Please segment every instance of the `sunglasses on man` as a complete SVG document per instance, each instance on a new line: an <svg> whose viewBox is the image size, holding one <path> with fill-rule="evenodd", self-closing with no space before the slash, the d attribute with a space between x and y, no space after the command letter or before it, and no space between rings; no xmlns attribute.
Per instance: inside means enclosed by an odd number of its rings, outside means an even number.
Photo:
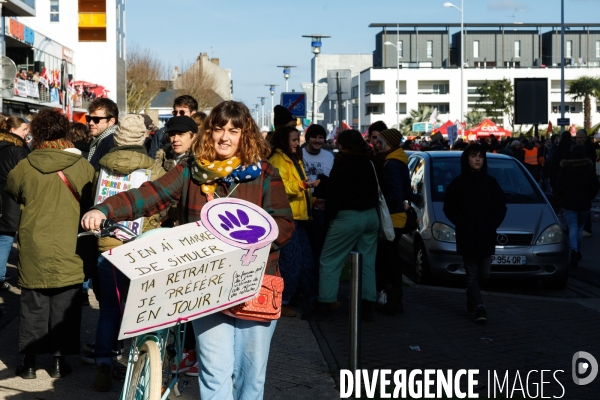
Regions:
<svg viewBox="0 0 600 400"><path fill-rule="evenodd" d="M174 110L173 112L172 110L172 115L175 116L185 116L186 114L184 110L180 110L178 111Z"/></svg>
<svg viewBox="0 0 600 400"><path fill-rule="evenodd" d="M88 124L93 121L96 125L103 119L108 119L111 117L105 116L92 116L86 115L86 120Z"/></svg>

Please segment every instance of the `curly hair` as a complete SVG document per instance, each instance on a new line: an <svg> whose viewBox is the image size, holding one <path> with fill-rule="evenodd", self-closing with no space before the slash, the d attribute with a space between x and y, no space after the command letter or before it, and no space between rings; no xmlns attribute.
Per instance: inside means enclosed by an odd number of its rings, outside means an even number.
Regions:
<svg viewBox="0 0 600 400"><path fill-rule="evenodd" d="M290 134L294 132L298 134L298 130L296 128L287 126L282 126L275 130L274 134L270 137L270 142L272 149L272 156L276 149L280 150L291 159L302 160L302 151L300 147L298 147L295 153L292 153L290 147Z"/></svg>
<svg viewBox="0 0 600 400"><path fill-rule="evenodd" d="M0 132L9 133L11 132L11 129L18 129L22 124L26 124L27 122L22 118L14 116L10 116L12 117L8 117L4 120L0 121Z"/></svg>
<svg viewBox="0 0 600 400"><path fill-rule="evenodd" d="M66 137L68 140L74 143L77 142L90 142L92 138L89 134L89 130L87 125L77 122L71 122L70 125L69 131Z"/></svg>
<svg viewBox="0 0 600 400"><path fill-rule="evenodd" d="M342 146L341 150L345 153L351 153L366 154L368 148L367 144L363 138L361 133L355 130L344 130L338 135L337 139L337 143Z"/></svg>
<svg viewBox="0 0 600 400"><path fill-rule="evenodd" d="M32 142L32 147L35 148L43 142L65 138L69 132L69 122L66 116L53 109L46 109L40 111L32 120L30 126L33 139Z"/></svg>
<svg viewBox="0 0 600 400"><path fill-rule="evenodd" d="M253 119L249 110L243 103L234 101L224 101L211 110L204 124L204 129L201 133L197 135L192 144L191 148L197 159L215 160L217 156L214 143L212 139L212 133L215 127L224 127L230 122L237 128L242 130L238 150L238 156L244 166L254 164L268 157L270 153L270 147L268 143L263 140L258 127Z"/></svg>

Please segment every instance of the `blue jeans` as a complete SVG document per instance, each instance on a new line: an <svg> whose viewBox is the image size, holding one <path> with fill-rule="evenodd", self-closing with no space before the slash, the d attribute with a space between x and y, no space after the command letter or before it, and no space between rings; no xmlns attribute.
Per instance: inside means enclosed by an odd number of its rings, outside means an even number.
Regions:
<svg viewBox="0 0 600 400"><path fill-rule="evenodd" d="M198 375L201 400L263 400L265 378L271 340L277 321L265 322L260 322L238 319L218 312L193 321L194 331L197 337Z"/></svg>
<svg viewBox="0 0 600 400"><path fill-rule="evenodd" d="M485 306L481 294L481 289L488 280L491 272L491 257L473 257L462 255L467 283L467 302L473 306Z"/></svg>
<svg viewBox="0 0 600 400"><path fill-rule="evenodd" d="M121 309L117 295L116 289L118 286L121 300L126 293L124 291L124 275L101 255L98 257L98 273L101 284L102 302L100 305L100 313L97 328L95 345L94 350L97 365L112 365L112 350L117 338L121 320Z"/></svg>
<svg viewBox="0 0 600 400"><path fill-rule="evenodd" d="M564 212L569 232L569 242L571 251L581 252L581 245L583 238L583 230L585 222L587 218L590 213L590 210L584 211L579 211L569 210L565 209Z"/></svg>
<svg viewBox="0 0 600 400"><path fill-rule="evenodd" d="M6 279L7 263L14 240L14 233L4 232L0 234L0 282L4 282Z"/></svg>
<svg viewBox="0 0 600 400"><path fill-rule="evenodd" d="M311 300L317 297L318 291L318 271L314 262L313 255L307 231L304 224L295 220L294 222L295 228L291 239L286 245L281 248L279 260L279 266L282 278L284 279L284 290L282 296L282 304L287 305L291 299L299 284L307 298Z"/></svg>

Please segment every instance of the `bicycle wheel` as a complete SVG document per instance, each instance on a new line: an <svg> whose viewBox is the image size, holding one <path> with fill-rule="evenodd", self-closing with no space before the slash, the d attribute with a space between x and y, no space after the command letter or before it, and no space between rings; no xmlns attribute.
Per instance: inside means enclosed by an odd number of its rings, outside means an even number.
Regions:
<svg viewBox="0 0 600 400"><path fill-rule="evenodd" d="M169 328L166 332L166 337L165 337L163 353L162 370L162 380L161 393L163 396L167 389L170 389L173 380L177 378L175 372L173 372L172 367L176 361L176 339L175 334L173 330L175 328Z"/></svg>
<svg viewBox="0 0 600 400"><path fill-rule="evenodd" d="M147 339L139 348L140 353L137 360L134 364L130 382L128 386L127 400L161 400L161 357L159 348L156 342Z"/></svg>

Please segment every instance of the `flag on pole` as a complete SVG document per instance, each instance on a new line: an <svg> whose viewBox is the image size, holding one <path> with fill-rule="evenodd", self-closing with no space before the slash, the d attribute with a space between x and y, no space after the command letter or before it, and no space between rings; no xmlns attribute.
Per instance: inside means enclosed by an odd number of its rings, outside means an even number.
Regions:
<svg viewBox="0 0 600 400"><path fill-rule="evenodd" d="M549 121L548 124L546 135L548 137L550 137L552 134L552 127L553 129L551 121Z"/></svg>
<svg viewBox="0 0 600 400"><path fill-rule="evenodd" d="M430 117L429 121L433 126L435 128L437 121L437 106L432 113Z"/></svg>
<svg viewBox="0 0 600 400"><path fill-rule="evenodd" d="M40 73L39 83L40 83L46 87L47 88L49 88L48 75L47 69L44 67Z"/></svg>

